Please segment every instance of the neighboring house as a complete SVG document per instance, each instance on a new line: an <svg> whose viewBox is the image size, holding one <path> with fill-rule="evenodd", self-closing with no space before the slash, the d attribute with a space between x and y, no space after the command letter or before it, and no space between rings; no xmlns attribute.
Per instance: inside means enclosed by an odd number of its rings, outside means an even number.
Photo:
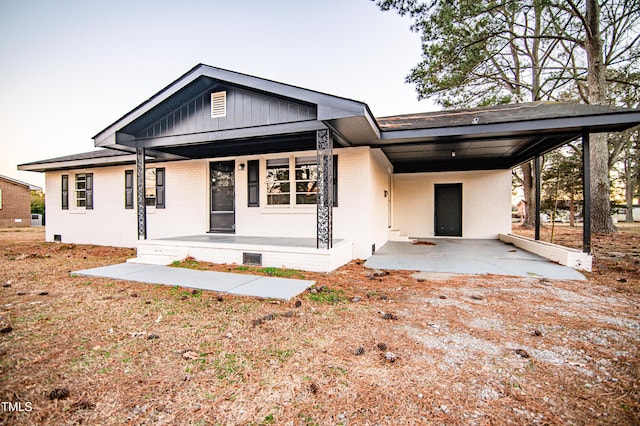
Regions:
<svg viewBox="0 0 640 426"><path fill-rule="evenodd" d="M0 227L31 227L31 191L41 191L42 188L5 176L0 175Z"/></svg>
<svg viewBox="0 0 640 426"><path fill-rule="evenodd" d="M627 209L627 205L612 205L613 215L614 220L620 222L624 222L628 219L626 217ZM640 221L640 205L634 204L632 207L632 216L635 221Z"/></svg>
<svg viewBox="0 0 640 426"><path fill-rule="evenodd" d="M537 103L375 118L365 103L200 64L93 137L96 146L102 150L20 165L18 169L46 172L47 240L136 247L141 261L164 263L186 255L218 262L257 263L327 272L353 259L366 258L391 239L439 237L494 239L511 231L511 168L533 157L575 139L588 131L617 131L640 122L639 111L593 106Z"/></svg>

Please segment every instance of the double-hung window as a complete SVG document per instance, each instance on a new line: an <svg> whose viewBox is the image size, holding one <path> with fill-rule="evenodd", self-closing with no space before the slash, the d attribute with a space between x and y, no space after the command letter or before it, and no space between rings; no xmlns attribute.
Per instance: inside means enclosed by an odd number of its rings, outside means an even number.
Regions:
<svg viewBox="0 0 640 426"><path fill-rule="evenodd" d="M267 205L279 206L302 205L317 205L318 177L317 156L307 156L305 157L296 157L291 165L290 158L272 159L267 160L266 164L267 178ZM337 207L338 178L337 171L337 156L333 156L333 206ZM290 172L293 167L293 173Z"/></svg>
<svg viewBox="0 0 640 426"><path fill-rule="evenodd" d="M76 208L93 209L93 173L81 173L75 175L75 202Z"/></svg>
<svg viewBox="0 0 640 426"><path fill-rule="evenodd" d="M149 207L153 207L161 209L165 207L165 168L147 168L145 171L145 205ZM134 174L133 170L126 170L125 173L124 186L125 192L124 196L126 209L134 209Z"/></svg>
<svg viewBox="0 0 640 426"><path fill-rule="evenodd" d="M156 193L157 195L156 186L156 168L147 168L145 171L145 205L156 207Z"/></svg>
<svg viewBox="0 0 640 426"><path fill-rule="evenodd" d="M299 157L295 159L295 180L296 194L295 203L300 205L317 203L317 182L318 178L317 173L317 157L313 156L314 157Z"/></svg>
<svg viewBox="0 0 640 426"><path fill-rule="evenodd" d="M290 203L291 188L289 164L289 158L285 158L283 159L271 159L267 160L266 167L267 195L267 205L289 205Z"/></svg>

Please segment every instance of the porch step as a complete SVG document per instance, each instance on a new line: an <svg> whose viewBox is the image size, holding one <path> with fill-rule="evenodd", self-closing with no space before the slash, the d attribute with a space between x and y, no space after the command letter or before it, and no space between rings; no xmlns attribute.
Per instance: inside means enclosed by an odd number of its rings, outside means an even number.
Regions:
<svg viewBox="0 0 640 426"><path fill-rule="evenodd" d="M182 260L188 256L187 252L184 248L163 244L156 244L150 241L142 241L144 242L139 242L137 250L137 258L127 259L127 263L135 263L155 265L168 265L176 261Z"/></svg>
<svg viewBox="0 0 640 426"><path fill-rule="evenodd" d="M412 242L415 240L408 237L410 236L402 234L400 230L393 229L389 229L388 232L388 241L399 242Z"/></svg>
<svg viewBox="0 0 640 426"><path fill-rule="evenodd" d="M156 255L145 255L143 256L139 256L135 258L127 259L126 263L138 264L159 265L164 266L169 265L175 261L182 260L174 256Z"/></svg>

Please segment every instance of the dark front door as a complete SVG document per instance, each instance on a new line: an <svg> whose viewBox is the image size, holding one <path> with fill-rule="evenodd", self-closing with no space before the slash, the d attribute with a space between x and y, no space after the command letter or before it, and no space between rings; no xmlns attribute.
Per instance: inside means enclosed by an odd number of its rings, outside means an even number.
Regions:
<svg viewBox="0 0 640 426"><path fill-rule="evenodd" d="M235 233L235 195L234 188L235 178L234 174L235 166L235 161L210 162L210 177L211 193L210 216L210 232L227 233Z"/></svg>
<svg viewBox="0 0 640 426"><path fill-rule="evenodd" d="M435 236L462 236L462 183L454 184L435 184Z"/></svg>

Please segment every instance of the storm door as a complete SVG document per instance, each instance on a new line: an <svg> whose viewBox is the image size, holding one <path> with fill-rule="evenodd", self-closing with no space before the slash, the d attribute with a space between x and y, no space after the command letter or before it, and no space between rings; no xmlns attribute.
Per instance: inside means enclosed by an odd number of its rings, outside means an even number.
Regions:
<svg viewBox="0 0 640 426"><path fill-rule="evenodd" d="M435 236L462 236L462 183L456 183L454 184L436 184L434 189L435 197Z"/></svg>
<svg viewBox="0 0 640 426"><path fill-rule="evenodd" d="M210 183L211 187L210 216L210 232L223 233L235 233L235 193L234 188L235 178L234 174L235 166L235 161L210 162Z"/></svg>

